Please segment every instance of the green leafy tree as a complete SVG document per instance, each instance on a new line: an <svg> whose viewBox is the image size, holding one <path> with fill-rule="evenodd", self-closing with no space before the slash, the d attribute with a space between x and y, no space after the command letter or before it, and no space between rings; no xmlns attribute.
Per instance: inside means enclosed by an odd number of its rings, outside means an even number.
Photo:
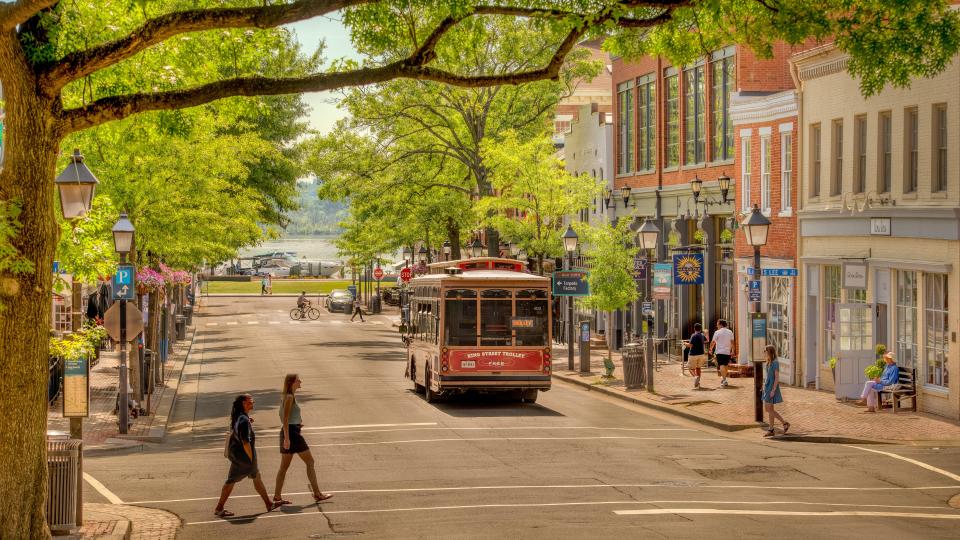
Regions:
<svg viewBox="0 0 960 540"><path fill-rule="evenodd" d="M527 141L521 141L515 132L507 132L498 141L487 141L483 148L484 159L491 172L492 185L495 195L484 197L476 207L482 223L492 226L503 236L520 245L532 257L538 260L538 272L543 273L543 259L563 255L562 233L565 217L576 214L589 206L591 202L602 190L602 185L588 175L571 176L564 168L562 161L556 158L552 141L546 135Z"/></svg>
<svg viewBox="0 0 960 540"><path fill-rule="evenodd" d="M851 56L851 69L861 80L865 93L875 92L887 84L906 86L914 78L936 74L950 62L960 46L960 22L946 0L788 0L751 2L742 0L538 0L530 1L418 0L417 17L429 23L413 27L396 12L412 9L408 0L301 0L273 3L251 0L177 2L17 0L0 4L0 78L4 91L6 157L0 176L0 202L19 204L19 230L1 251L18 264L0 271L5 303L19 316L0 319L0 434L0 460L6 465L0 475L0 497L7 505L0 517L0 537L39 538L49 536L44 517L46 481L44 429L46 418L43 393L47 369L50 281L39 269L50 269L58 239L53 183L59 146L68 135L141 113L191 108L232 96L281 95L368 85L403 78L475 88L522 84L559 78L566 57L582 38L610 35L609 50L629 57L646 52L663 53L678 61L709 50L713 44L743 42L764 53L777 40L796 44L808 39L832 39ZM444 49L458 46L448 38L455 29L475 25L478 19L496 19L531 18L546 35L555 36L541 62L461 70L436 63ZM362 62L335 62L330 69L276 73L264 62L240 62L244 56L268 55L276 49L263 44L278 34L276 27L342 10L356 47L368 57ZM184 77L155 60L190 58L197 78ZM491 46L511 36L491 35ZM223 59L238 60L225 70ZM37 271L16 273L30 266Z"/></svg>
<svg viewBox="0 0 960 540"><path fill-rule="evenodd" d="M614 311L622 309L637 299L638 295L634 278L630 272L637 249L634 245L634 234L629 226L631 220L621 219L614 225L609 224L593 227L583 224L574 224L583 246L583 252L590 265L588 280L591 294L582 300L584 306L606 312L611 319ZM608 336L607 343L608 354L605 361L608 371L608 375L612 374L611 341Z"/></svg>
<svg viewBox="0 0 960 540"><path fill-rule="evenodd" d="M111 229L118 218L118 213L108 195L100 195L95 198L90 212L84 218L71 222L60 220L60 240L57 246L56 257L66 271L72 274L74 279L84 283L95 283L99 277L112 275L116 268L117 258Z"/></svg>

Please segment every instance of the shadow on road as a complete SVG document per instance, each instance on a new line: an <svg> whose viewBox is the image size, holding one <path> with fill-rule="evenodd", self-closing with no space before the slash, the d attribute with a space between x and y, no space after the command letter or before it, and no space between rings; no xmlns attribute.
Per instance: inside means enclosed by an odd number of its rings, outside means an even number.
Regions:
<svg viewBox="0 0 960 540"><path fill-rule="evenodd" d="M542 405L518 402L507 394L489 394L468 393L464 394L446 397L440 402L434 405L439 411L454 417L474 418L479 417L557 417L565 415Z"/></svg>

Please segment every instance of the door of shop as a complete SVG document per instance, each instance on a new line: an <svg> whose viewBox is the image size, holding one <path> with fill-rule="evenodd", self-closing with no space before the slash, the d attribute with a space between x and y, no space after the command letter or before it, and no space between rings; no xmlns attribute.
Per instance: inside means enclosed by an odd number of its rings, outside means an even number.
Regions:
<svg viewBox="0 0 960 540"><path fill-rule="evenodd" d="M864 369L875 361L873 331L874 312L872 304L839 304L837 308L837 339L838 361L835 369L836 381L835 393L838 398L859 398L864 382Z"/></svg>

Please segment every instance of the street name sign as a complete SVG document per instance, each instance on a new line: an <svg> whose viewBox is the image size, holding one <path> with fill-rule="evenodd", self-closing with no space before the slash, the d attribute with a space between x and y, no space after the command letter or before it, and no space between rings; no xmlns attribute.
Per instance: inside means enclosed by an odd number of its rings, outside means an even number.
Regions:
<svg viewBox="0 0 960 540"><path fill-rule="evenodd" d="M126 337L127 341L132 341L142 332L144 328L142 312L132 303L126 303ZM111 338L116 341L120 341L120 309L121 303L116 302L104 313L104 326Z"/></svg>
<svg viewBox="0 0 960 540"><path fill-rule="evenodd" d="M553 296L587 296L590 294L589 289L589 285L587 280L588 272L580 270L566 270L562 271L555 271L553 274Z"/></svg>
<svg viewBox="0 0 960 540"><path fill-rule="evenodd" d="M761 271L761 276L766 277L798 277L798 270L795 268L763 268ZM755 273L754 267L747 267L747 275L752 277Z"/></svg>
<svg viewBox="0 0 960 540"><path fill-rule="evenodd" d="M135 267L131 264L120 264L118 267L113 279L113 296L114 300L135 300L135 284L134 280L135 274Z"/></svg>

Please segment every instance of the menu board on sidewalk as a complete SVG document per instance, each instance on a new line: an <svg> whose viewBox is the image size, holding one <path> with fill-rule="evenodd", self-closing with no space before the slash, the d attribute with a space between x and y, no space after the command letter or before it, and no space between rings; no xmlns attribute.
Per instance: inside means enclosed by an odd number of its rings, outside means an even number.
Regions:
<svg viewBox="0 0 960 540"><path fill-rule="evenodd" d="M88 361L85 357L75 360L66 360L64 367L63 390L63 417L89 417L89 372Z"/></svg>

